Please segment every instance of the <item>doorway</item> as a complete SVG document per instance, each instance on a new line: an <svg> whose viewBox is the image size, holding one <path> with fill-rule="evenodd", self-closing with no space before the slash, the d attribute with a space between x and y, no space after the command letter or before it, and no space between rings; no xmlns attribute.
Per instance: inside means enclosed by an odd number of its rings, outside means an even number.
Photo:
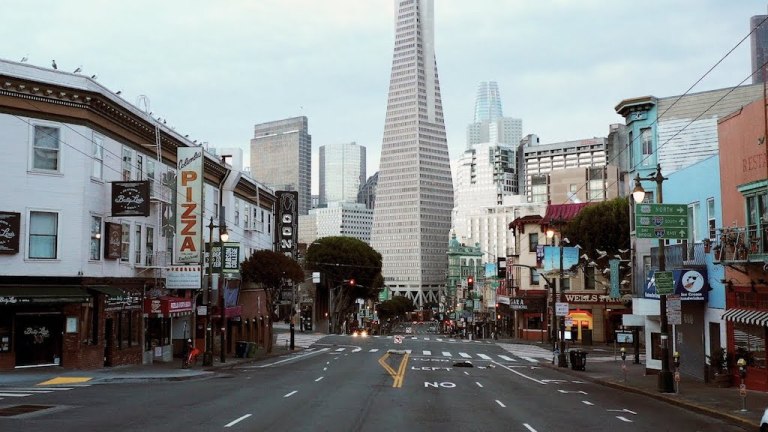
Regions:
<svg viewBox="0 0 768 432"><path fill-rule="evenodd" d="M104 359L104 366L110 367L114 364L113 360L114 344L114 323L113 318L105 318L105 330Z"/></svg>
<svg viewBox="0 0 768 432"><path fill-rule="evenodd" d="M16 348L16 367L27 366L60 365L61 361L62 345L63 318L61 314L17 315L15 332Z"/></svg>

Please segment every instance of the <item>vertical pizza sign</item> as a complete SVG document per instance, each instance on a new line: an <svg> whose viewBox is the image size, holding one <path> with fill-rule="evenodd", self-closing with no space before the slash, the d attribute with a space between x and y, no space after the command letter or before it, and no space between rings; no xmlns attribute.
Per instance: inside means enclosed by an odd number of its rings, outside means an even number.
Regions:
<svg viewBox="0 0 768 432"><path fill-rule="evenodd" d="M202 223L203 156L203 149L199 147L182 147L177 149L177 188L176 235L176 263L201 263Z"/></svg>

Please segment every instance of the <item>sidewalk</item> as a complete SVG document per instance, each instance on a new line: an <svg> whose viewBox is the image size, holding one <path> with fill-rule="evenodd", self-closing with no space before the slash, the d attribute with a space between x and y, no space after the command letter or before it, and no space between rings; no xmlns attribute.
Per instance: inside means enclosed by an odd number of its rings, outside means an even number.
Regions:
<svg viewBox="0 0 768 432"><path fill-rule="evenodd" d="M570 367L563 368L549 362L541 363L546 367L558 370L569 375L610 387L645 395L675 405L707 415L722 419L732 424L743 427L747 430L757 430L764 410L768 405L768 393L747 390L746 403L747 412L741 412L742 401L739 391L739 384L735 383L732 387L719 388L681 373L678 393L663 393L658 390L657 374L646 374L644 362L633 364L634 356L628 351L626 361L626 375L622 369L622 361L620 357L613 361L613 348L604 345L586 346L575 345L570 349L580 349L587 352L585 371L574 370ZM504 340L509 343L531 343L525 341L513 340ZM594 358L601 357L599 361L590 361L590 355Z"/></svg>
<svg viewBox="0 0 768 432"><path fill-rule="evenodd" d="M241 364L254 362L267 358L280 356L299 351L303 348L297 345L293 351L289 350L285 344L279 343L283 332L288 331L276 326L274 330L278 335L278 342L273 348L271 353L267 353L264 348L257 349L255 356L250 358L227 357L225 362L221 364L218 352L214 357L212 366L201 366L202 357L198 359L197 365L187 369L181 368L181 359L175 359L170 362L158 362L148 365L129 365L103 368L91 370L77 370L67 369L57 366L33 367L0 372L0 393L3 387L27 387L47 385L84 385L113 382L139 382L151 380L175 381L210 378L217 373L225 373L229 369Z"/></svg>

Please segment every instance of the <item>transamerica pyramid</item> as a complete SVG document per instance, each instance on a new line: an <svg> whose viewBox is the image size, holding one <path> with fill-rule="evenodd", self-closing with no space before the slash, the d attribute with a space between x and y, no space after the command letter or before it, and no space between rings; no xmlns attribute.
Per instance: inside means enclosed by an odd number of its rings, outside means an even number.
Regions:
<svg viewBox="0 0 768 432"><path fill-rule="evenodd" d="M404 295L413 299L416 306L439 301L439 293L446 285L447 253L453 203L453 189L437 69L434 50L434 0L395 0L395 42L382 146L371 244L383 257L383 274L386 286L396 295Z"/></svg>

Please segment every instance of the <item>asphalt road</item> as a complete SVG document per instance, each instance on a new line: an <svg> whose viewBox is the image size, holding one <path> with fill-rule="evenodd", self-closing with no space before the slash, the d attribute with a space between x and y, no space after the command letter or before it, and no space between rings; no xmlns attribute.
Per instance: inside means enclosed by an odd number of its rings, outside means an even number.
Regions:
<svg viewBox="0 0 768 432"><path fill-rule="evenodd" d="M529 352L509 352L511 348L484 341L461 341L416 331L397 345L392 338L337 336L324 337L308 350L251 364L244 364L206 380L127 382L101 384L25 397L23 404L47 404L55 407L35 414L0 419L0 431L266 431L512 431L535 432L572 430L595 431L697 431L728 432L742 429L643 396L576 380L571 376L537 365L546 360Z"/></svg>

